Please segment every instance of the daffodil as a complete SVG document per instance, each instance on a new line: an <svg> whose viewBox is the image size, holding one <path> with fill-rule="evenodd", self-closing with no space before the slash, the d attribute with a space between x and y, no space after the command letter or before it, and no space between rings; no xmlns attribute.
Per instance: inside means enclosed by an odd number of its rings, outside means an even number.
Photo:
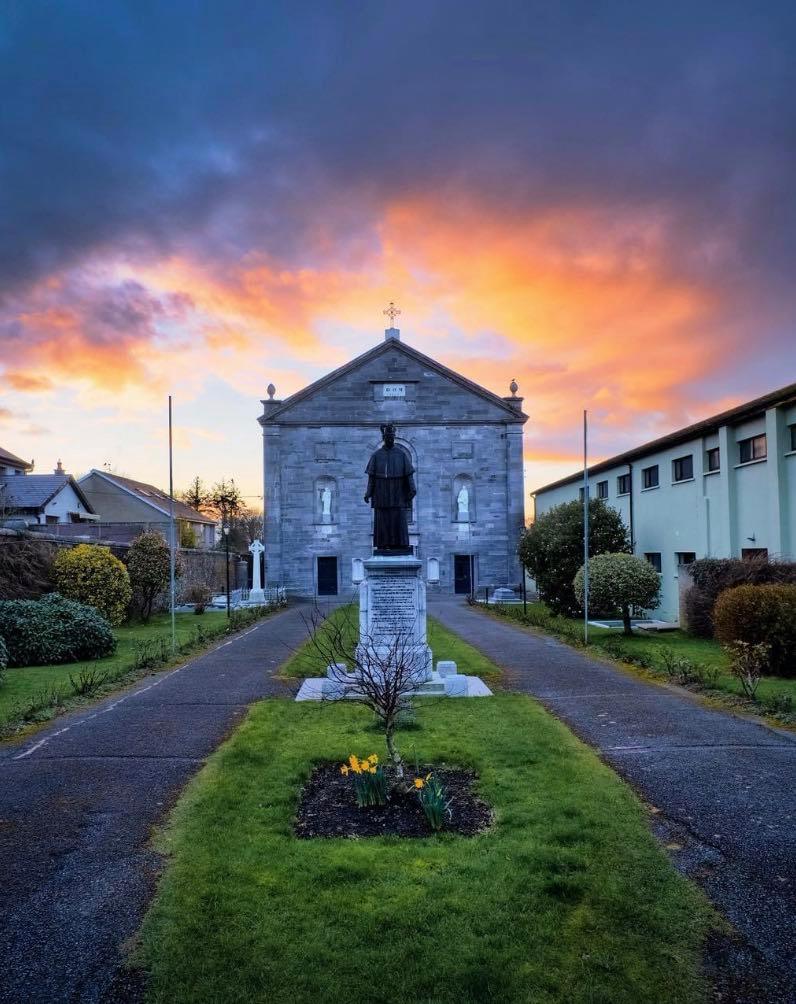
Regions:
<svg viewBox="0 0 796 1004"><path fill-rule="evenodd" d="M375 754L371 754L368 758L369 762L374 765L378 763L378 756Z"/></svg>
<svg viewBox="0 0 796 1004"><path fill-rule="evenodd" d="M422 789L425 783L422 778L414 778L414 785L416 789Z"/></svg>
<svg viewBox="0 0 796 1004"><path fill-rule="evenodd" d="M344 776L348 775L349 771L349 767L346 765L342 765L340 769L341 772Z"/></svg>

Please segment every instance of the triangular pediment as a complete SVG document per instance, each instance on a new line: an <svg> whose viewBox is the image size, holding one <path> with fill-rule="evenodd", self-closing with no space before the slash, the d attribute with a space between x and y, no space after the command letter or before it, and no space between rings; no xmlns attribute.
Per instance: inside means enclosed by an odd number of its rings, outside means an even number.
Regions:
<svg viewBox="0 0 796 1004"><path fill-rule="evenodd" d="M497 395L397 339L388 339L282 401L264 402L266 412L260 419L261 424L323 423L325 417L329 421L371 422L387 416L399 422L402 417L418 422L434 420L443 405L447 403L450 419L523 423L528 419L520 410ZM378 388L386 384L396 384L404 388L404 396L394 401L380 400ZM394 408L395 414L385 413L385 409Z"/></svg>

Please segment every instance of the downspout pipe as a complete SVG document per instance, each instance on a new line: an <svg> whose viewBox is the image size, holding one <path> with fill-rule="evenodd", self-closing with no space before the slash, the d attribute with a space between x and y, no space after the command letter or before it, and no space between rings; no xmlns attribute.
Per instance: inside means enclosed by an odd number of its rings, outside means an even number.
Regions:
<svg viewBox="0 0 796 1004"><path fill-rule="evenodd" d="M635 554L634 520L633 497L634 486L633 469L632 463L628 463L628 472L630 480L629 505L629 529L630 535L631 553Z"/></svg>

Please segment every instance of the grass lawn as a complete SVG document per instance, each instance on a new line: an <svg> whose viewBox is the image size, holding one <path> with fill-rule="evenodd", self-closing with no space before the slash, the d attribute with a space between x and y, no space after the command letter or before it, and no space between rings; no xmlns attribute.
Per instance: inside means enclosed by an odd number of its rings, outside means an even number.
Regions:
<svg viewBox="0 0 796 1004"><path fill-rule="evenodd" d="M427 620L428 642L436 660L454 660L461 674L480 676L489 686L500 681L502 671L472 646L446 628L430 616ZM311 645L306 645L294 654L280 670L280 676L290 678L324 676L327 663ZM337 608L329 616L328 620L342 625L349 645L352 650L359 637L358 606L353 604Z"/></svg>
<svg viewBox="0 0 796 1004"><path fill-rule="evenodd" d="M82 667L88 665L116 677L135 664L135 643L160 636L171 638L170 615L156 614L147 625L139 624L114 628L118 643L116 653L103 659L56 665L9 668L6 673L5 681L0 687L0 725L19 719L25 709L29 708L53 688L61 687L67 695L72 692L69 676L75 676ZM187 642L193 637L199 624L208 632L222 627L226 620L226 613L212 611L200 616L184 613L176 615L177 644Z"/></svg>
<svg viewBox="0 0 796 1004"><path fill-rule="evenodd" d="M648 831L644 810L629 788L586 747L528 696L503 694L485 700L418 700L417 726L398 735L409 760L472 766L480 773L480 793L495 809L493 829L474 838L446 835L413 840L396 838L298 840L291 832L299 791L315 763L384 749L367 710L355 705L309 705L277 700L261 702L191 784L158 842L171 859L142 931L137 961L150 970L149 1004L216 1002L334 1002L338 1004L495 1001L626 1004L695 1002L706 1000L700 972L701 944L716 918L703 896L674 871Z"/></svg>
<svg viewBox="0 0 796 1004"><path fill-rule="evenodd" d="M650 663L644 670L657 678L665 677L660 660L661 649L669 648L678 655L689 658L692 662L719 669L719 675L710 689L743 698L742 686L729 672L727 655L716 640L694 637L680 630L657 633L637 632L631 637L625 637L621 631L589 627L590 642L599 650L596 654L604 656L608 654L621 661L623 656L633 659L645 658ZM522 605L485 608L488 613L503 616L537 630L554 635L575 645L582 644L583 631L582 620L553 616L542 602L528 603L527 617L523 614ZM796 713L796 680L769 676L762 679L757 691L758 703L765 712L765 702L779 696L792 698ZM599 649L606 641L610 646L610 653ZM792 715L782 715L783 720L792 719Z"/></svg>

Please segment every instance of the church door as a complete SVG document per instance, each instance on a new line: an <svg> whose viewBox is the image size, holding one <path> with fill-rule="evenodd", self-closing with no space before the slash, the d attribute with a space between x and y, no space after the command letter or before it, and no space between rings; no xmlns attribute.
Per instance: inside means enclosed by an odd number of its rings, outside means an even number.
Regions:
<svg viewBox="0 0 796 1004"><path fill-rule="evenodd" d="M317 557L317 589L318 595L337 595L338 591L337 557L333 556Z"/></svg>
<svg viewBox="0 0 796 1004"><path fill-rule="evenodd" d="M472 556L458 554L454 556L454 589L456 594L470 594L472 591L472 579L471 575L472 561Z"/></svg>

